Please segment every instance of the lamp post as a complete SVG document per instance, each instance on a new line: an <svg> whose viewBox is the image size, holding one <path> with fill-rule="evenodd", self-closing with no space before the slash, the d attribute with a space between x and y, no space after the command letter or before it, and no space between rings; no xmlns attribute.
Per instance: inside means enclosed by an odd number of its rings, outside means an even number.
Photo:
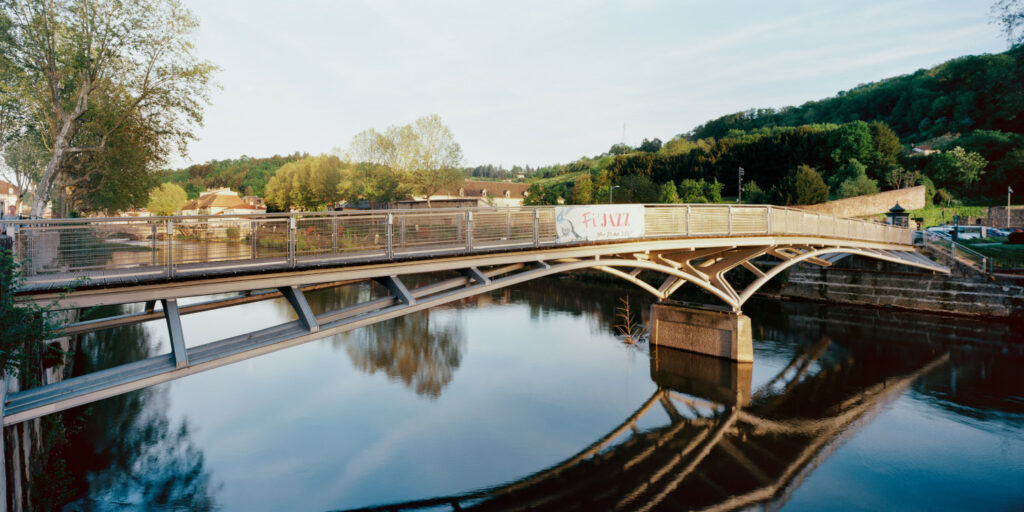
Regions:
<svg viewBox="0 0 1024 512"><path fill-rule="evenodd" d="M741 204L742 192L742 179L744 175L744 170L742 167L738 167L738 189L737 204Z"/></svg>
<svg viewBox="0 0 1024 512"><path fill-rule="evenodd" d="M613 195L612 193L615 188L620 188L620 186L612 185L611 185L609 189L609 204L611 204Z"/></svg>
<svg viewBox="0 0 1024 512"><path fill-rule="evenodd" d="M1008 185L1007 199L1006 218L1006 228L1010 228L1010 216L1011 196L1014 190Z"/></svg>

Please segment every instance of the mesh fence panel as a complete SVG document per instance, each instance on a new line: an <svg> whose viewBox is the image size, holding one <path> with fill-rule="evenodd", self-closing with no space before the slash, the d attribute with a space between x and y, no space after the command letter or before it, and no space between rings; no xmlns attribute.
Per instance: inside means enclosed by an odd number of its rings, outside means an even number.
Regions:
<svg viewBox="0 0 1024 512"><path fill-rule="evenodd" d="M767 233L767 210L763 207L746 207L738 206L732 208L732 213L731 232L735 235L742 235L763 234Z"/></svg>

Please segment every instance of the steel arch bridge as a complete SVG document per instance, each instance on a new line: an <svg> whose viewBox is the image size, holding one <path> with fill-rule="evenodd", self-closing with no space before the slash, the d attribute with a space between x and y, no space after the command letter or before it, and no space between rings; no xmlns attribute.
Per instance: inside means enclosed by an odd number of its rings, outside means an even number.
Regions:
<svg viewBox="0 0 1024 512"><path fill-rule="evenodd" d="M800 261L825 266L849 253L945 273L950 270L918 254L912 245L910 230L770 206L693 205L643 206L641 233L624 239L587 241L559 239L557 207L515 208L241 216L21 221L15 247L27 271L20 298L65 309L115 304L146 303L144 312L66 325L64 335L74 335L127 324L164 318L170 335L171 353L9 394L4 401L3 424L8 425L480 294L542 277L585 269L598 270L621 278L663 300L688 283L707 291L736 312L763 284ZM296 312L297 320L193 347L186 347L180 315L284 296ZM313 312L303 291L368 280L379 284L379 297L331 311ZM734 271L752 272L756 279L742 290L735 289L726 275ZM109 244L126 239L140 250L110 254ZM179 307L178 299L218 294L230 296ZM431 282L410 289L406 284L411 276L431 276ZM68 295L58 290L84 275L88 280Z"/></svg>

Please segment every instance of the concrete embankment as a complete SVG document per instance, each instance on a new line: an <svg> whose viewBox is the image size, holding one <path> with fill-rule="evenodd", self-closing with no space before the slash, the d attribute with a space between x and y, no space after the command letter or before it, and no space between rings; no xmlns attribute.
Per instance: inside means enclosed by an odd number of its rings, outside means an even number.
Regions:
<svg viewBox="0 0 1024 512"><path fill-rule="evenodd" d="M948 276L916 271L905 266L866 260L852 256L842 259L834 267L824 268L807 264L801 264L791 269L780 293L781 298L845 304L877 306L950 314L1024 319L1024 287L1010 282L982 276Z"/></svg>

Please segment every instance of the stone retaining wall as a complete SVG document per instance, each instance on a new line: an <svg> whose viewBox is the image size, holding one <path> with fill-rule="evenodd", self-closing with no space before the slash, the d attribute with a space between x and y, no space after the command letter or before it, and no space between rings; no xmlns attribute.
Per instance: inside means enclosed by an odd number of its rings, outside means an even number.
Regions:
<svg viewBox="0 0 1024 512"><path fill-rule="evenodd" d="M954 277L927 273L882 271L853 268L823 268L806 264L801 264L790 270L788 279L781 292L781 297L836 303L878 306L883 307L889 306L912 310L998 317L1024 317L1024 287L990 280L984 277Z"/></svg>
<svg viewBox="0 0 1024 512"><path fill-rule="evenodd" d="M906 211L924 208L926 204L926 187L922 186L907 188L837 200L814 205L801 206L802 209L819 213L827 213L842 217L858 217L886 213L898 202Z"/></svg>

